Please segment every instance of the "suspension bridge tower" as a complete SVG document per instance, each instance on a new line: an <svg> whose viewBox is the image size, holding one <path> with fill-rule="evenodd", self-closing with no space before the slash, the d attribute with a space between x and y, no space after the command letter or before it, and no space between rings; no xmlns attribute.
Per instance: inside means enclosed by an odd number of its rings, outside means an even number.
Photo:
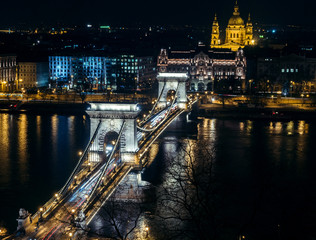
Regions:
<svg viewBox="0 0 316 240"><path fill-rule="evenodd" d="M136 118L140 112L138 104L122 103L102 103L93 102L89 103L91 107L86 111L90 118L90 134L96 133L93 143L91 144L90 151L96 153L96 155L101 155L105 153L107 149L107 141L110 139L113 143L113 136L120 137L115 141L119 141L119 149L121 156L122 161L127 162L131 164L137 164L136 153L138 151L137 130L137 125Z"/></svg>
<svg viewBox="0 0 316 240"><path fill-rule="evenodd" d="M158 102L157 106L160 107L166 107L170 101L167 97L170 91L174 91L175 92L175 96L177 99L177 103L179 108L182 109L186 109L187 107L186 83L186 82L188 78L188 74L186 73L170 72L159 72L157 77L158 83L158 90L159 94L158 98Z"/></svg>

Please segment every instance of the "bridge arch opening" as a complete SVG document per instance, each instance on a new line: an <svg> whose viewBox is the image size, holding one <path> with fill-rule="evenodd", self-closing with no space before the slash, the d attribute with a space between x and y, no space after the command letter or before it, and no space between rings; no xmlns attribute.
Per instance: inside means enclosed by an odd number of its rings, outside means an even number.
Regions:
<svg viewBox="0 0 316 240"><path fill-rule="evenodd" d="M167 93L166 97L167 101L167 105L173 104L172 103L174 100L176 96L176 91L174 89L170 89Z"/></svg>
<svg viewBox="0 0 316 240"><path fill-rule="evenodd" d="M104 137L104 144L103 142L104 147L103 148L106 155L110 154L113 149L115 144L118 139L119 134L117 132L113 131L110 131L106 133ZM120 143L117 147L118 151L120 148Z"/></svg>

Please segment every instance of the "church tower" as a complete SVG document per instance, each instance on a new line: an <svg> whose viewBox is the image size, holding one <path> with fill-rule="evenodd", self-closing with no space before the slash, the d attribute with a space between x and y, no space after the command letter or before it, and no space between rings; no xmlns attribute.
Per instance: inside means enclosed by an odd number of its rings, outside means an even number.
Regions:
<svg viewBox="0 0 316 240"><path fill-rule="evenodd" d="M219 31L219 26L217 18L217 17L216 13L215 16L212 27L211 44L210 43L211 48L215 47L220 44Z"/></svg>
<svg viewBox="0 0 316 240"><path fill-rule="evenodd" d="M243 41L245 36L245 27L243 19L240 16L239 7L237 1L234 7L234 10L233 15L229 20L228 25L226 29L226 38L225 42L228 43L232 43L240 45L243 45Z"/></svg>
<svg viewBox="0 0 316 240"><path fill-rule="evenodd" d="M249 14L248 19L246 26L246 32L245 45L254 45L253 34L253 27L250 16L250 12Z"/></svg>
<svg viewBox="0 0 316 240"><path fill-rule="evenodd" d="M229 19L228 24L226 30L225 42L221 44L219 37L219 26L216 14L212 27L212 32L210 48L217 48L230 49L236 52L239 48L243 48L248 45L256 45L253 36L253 26L249 15L246 25L244 21L240 16L239 7L237 0L236 0L232 17Z"/></svg>

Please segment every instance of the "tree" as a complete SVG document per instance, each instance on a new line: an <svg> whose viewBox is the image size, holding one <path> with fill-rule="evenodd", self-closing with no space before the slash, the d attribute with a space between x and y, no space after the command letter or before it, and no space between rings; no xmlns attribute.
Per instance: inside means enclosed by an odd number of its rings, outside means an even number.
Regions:
<svg viewBox="0 0 316 240"><path fill-rule="evenodd" d="M181 149L176 156L168 156L167 170L162 187L158 191L157 217L161 220L159 225L165 227L163 239L215 239L217 235L218 225L216 216L217 202L216 185L214 181L214 154L215 148L208 146L204 141L198 141L194 143L188 141L182 144Z"/></svg>
<svg viewBox="0 0 316 240"><path fill-rule="evenodd" d="M101 222L102 227L98 228L92 227L92 235L102 236L111 239L118 239L122 240L143 238L143 234L139 225L140 220L142 216L144 209L144 204L141 197L137 193L132 199L126 196L130 195L130 191L134 192L133 188L125 181L123 184L120 184L117 190L113 194L107 201L100 211L96 218L96 222Z"/></svg>

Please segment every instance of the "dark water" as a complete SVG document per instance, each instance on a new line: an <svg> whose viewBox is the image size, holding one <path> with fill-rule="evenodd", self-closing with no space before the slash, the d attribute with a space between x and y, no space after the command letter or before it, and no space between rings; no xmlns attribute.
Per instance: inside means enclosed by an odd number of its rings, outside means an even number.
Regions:
<svg viewBox="0 0 316 240"><path fill-rule="evenodd" d="M264 121L234 120L202 119L197 126L198 130L196 136L194 132L195 124L179 122L175 122L160 139L160 146L156 146L151 150L157 154L156 158L152 165L145 171L144 178L158 186L162 184L161 180L164 176L164 157L170 153L179 151L179 139L186 139L190 142L194 142L198 139L204 141L211 147L215 148L215 182L219 187L216 198L218 202L216 215L220 218L217 239L238 239L238 236L245 236L245 239L316 239L316 148L315 144L316 138L316 123L301 121L276 122ZM149 219L147 225L151 224Z"/></svg>
<svg viewBox="0 0 316 240"><path fill-rule="evenodd" d="M316 123L301 121L278 122L239 120L229 120L207 119L196 122L187 122L182 119L173 123L153 147L151 151L154 162L144 173L143 178L155 185L160 185L164 175L163 164L165 153L177 151L178 140L195 141L202 138L216 149L216 177L221 187L222 206L220 210L225 219L224 223L226 239L237 239L240 229L247 239L316 239ZM48 115L21 115L0 114L0 225L14 230L16 225L15 221L20 207L26 208L33 213L63 185L78 159L78 152L83 149L88 140L89 134L89 121L80 116Z"/></svg>
<svg viewBox="0 0 316 240"><path fill-rule="evenodd" d="M52 196L63 185L74 166L79 159L78 152L84 148L89 136L89 122L84 120L82 116L47 115L7 114L0 114L0 226L4 226L11 231L15 230L18 210L22 207L33 213Z"/></svg>

